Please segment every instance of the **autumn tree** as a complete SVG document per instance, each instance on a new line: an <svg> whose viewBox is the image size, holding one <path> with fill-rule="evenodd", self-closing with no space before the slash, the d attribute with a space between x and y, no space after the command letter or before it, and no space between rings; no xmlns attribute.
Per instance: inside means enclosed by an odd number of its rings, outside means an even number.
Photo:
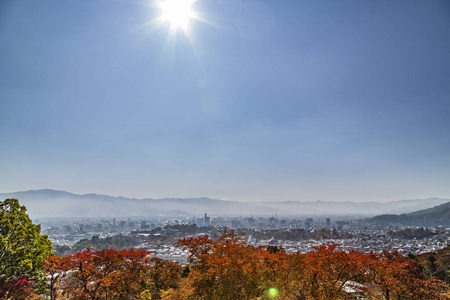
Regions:
<svg viewBox="0 0 450 300"><path fill-rule="evenodd" d="M132 299L191 300L195 299L212 300L244 299L261 300L271 299L300 300L354 299L351 297L361 297L368 299L398 300L403 299L448 299L445 293L448 289L438 281L425 275L418 259L405 257L396 252L366 253L351 250L339 251L337 245L327 244L316 247L310 252L288 254L282 249L254 247L244 242L242 238L232 232L226 232L214 239L207 236L179 240L179 246L189 250L188 265L184 269L178 264L156 258L150 258L148 252L141 250L118 251L114 250L88 251L79 252L64 258L51 257L46 263L54 300L59 294L69 299Z"/></svg>
<svg viewBox="0 0 450 300"><path fill-rule="evenodd" d="M185 239L180 241L179 245L188 249L190 254L188 260L190 267L189 278L194 298L211 299L253 299L264 295L268 288L264 279L262 271L264 260L263 253L268 253L268 251L250 246L244 242L232 232L222 234L218 239L212 240L207 236L196 238Z"/></svg>
<svg viewBox="0 0 450 300"><path fill-rule="evenodd" d="M418 262L394 252L378 254L355 251L337 251L337 245L328 244L315 247L312 252L288 254L281 250L275 251L250 246L232 233L226 233L214 240L206 236L181 240L178 244L190 251L188 262L190 266L190 272L186 280L181 283L181 288L164 295L164 299L267 299L271 298L286 299L349 299L349 292L368 299L445 299L445 288L439 281L425 277Z"/></svg>
<svg viewBox="0 0 450 300"><path fill-rule="evenodd" d="M434 277L445 282L446 284L450 284L450 246L448 246L440 250L435 253L427 253L419 255L417 258L422 265L424 269L425 274L430 277Z"/></svg>
<svg viewBox="0 0 450 300"><path fill-rule="evenodd" d="M356 289L356 283L364 283L365 280L363 275L364 267L361 260L364 255L360 252L354 251L336 251L337 244L329 244L316 247L314 250L306 254L305 267L308 271L311 295L316 299L338 299L347 297L345 286L352 283ZM364 292L362 289L360 293Z"/></svg>
<svg viewBox="0 0 450 300"><path fill-rule="evenodd" d="M43 264L45 269L47 273L49 285L51 299L53 300L58 298L58 291L57 286L61 277L65 275L64 271L65 267L63 266L64 262L63 258L58 256L50 256Z"/></svg>
<svg viewBox="0 0 450 300"><path fill-rule="evenodd" d="M143 294L149 296L153 299L159 299L162 291L177 287L181 266L172 262L150 257L149 251L129 249L120 251L109 249L108 250L94 251L87 250L62 258L52 257L45 263L52 287L52 299L56 299L60 294L69 299L140 299Z"/></svg>
<svg viewBox="0 0 450 300"><path fill-rule="evenodd" d="M348 297L347 288L351 287L361 295L367 294L364 285L364 267L361 258L364 254L356 251L337 251L337 245L331 244L326 244L314 248L314 250L307 253L302 253L298 252L293 254L274 255L268 260L264 267L265 270L272 270L274 274L270 280L272 286L278 287L279 292L280 299L345 299Z"/></svg>
<svg viewBox="0 0 450 300"><path fill-rule="evenodd" d="M426 278L418 261L401 255L397 252L385 252L378 254L370 253L371 260L367 264L366 274L372 277L372 281L378 288L383 299L389 300L392 299L449 299L444 296L445 287L442 283L433 278Z"/></svg>
<svg viewBox="0 0 450 300"><path fill-rule="evenodd" d="M52 244L46 235L40 235L40 225L33 224L26 212L25 206L20 205L18 199L7 199L0 202L0 294L0 298L9 298L15 293L26 290L31 293L33 289L32 290L31 286L41 292L45 290L46 283L45 275L43 271L43 261L52 254ZM19 299L16 294L16 299Z"/></svg>
<svg viewBox="0 0 450 300"><path fill-rule="evenodd" d="M162 293L170 289L177 289L179 285L180 275L182 270L180 265L174 262L161 259L156 257L149 260L149 267L147 275L146 273L147 282L151 297L151 299L160 299Z"/></svg>

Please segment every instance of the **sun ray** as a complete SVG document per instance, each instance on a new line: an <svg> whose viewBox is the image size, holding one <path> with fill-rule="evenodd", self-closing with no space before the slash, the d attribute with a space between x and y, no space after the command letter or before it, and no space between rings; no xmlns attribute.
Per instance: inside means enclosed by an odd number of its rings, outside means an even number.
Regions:
<svg viewBox="0 0 450 300"><path fill-rule="evenodd" d="M186 31L189 23L190 19L195 17L195 14L191 6L194 2L194 0L164 0L158 3L161 10L161 19L166 22L169 22L172 28L172 29L176 29L180 28Z"/></svg>

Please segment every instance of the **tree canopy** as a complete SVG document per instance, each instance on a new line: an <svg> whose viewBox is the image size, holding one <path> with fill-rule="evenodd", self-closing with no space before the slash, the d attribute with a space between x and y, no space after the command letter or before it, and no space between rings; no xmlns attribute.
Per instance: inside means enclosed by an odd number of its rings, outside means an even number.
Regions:
<svg viewBox="0 0 450 300"><path fill-rule="evenodd" d="M39 234L41 230L40 225L35 225L26 213L25 206L20 205L18 199L7 199L0 202L0 286L1 284L0 296L5 296L13 292L14 287L17 287L17 282L22 282L26 280L35 282L37 287L41 286L45 281L45 275L43 272L43 263L52 253L52 244L46 235Z"/></svg>
<svg viewBox="0 0 450 300"><path fill-rule="evenodd" d="M134 299L160 299L162 292L172 288L178 288L181 266L173 262L150 257L150 252L143 250L136 250L132 249L119 251L110 249L95 251L85 250L63 258L55 256L51 257L44 263L50 278L51 291L52 299L58 299L61 295L65 299L90 299L94 300L101 299L109 300Z"/></svg>
<svg viewBox="0 0 450 300"><path fill-rule="evenodd" d="M396 252L366 253L355 251L337 251L337 245L329 244L318 246L308 253L287 253L282 249L254 247L244 242L241 237L231 232L226 232L214 239L207 236L187 238L179 241L179 246L189 250L188 264L183 268L177 263L149 257L149 252L142 250L121 250L82 251L66 257L50 257L45 264L49 275L53 299L68 299L117 300L128 299L195 300L199 299L208 300L246 299L250 300L291 299L319 300L338 299L355 299L359 298L391 300L414 299L450 299L445 283L423 272L421 261L418 257L405 257ZM445 260L441 254L433 262L430 271L437 270Z"/></svg>

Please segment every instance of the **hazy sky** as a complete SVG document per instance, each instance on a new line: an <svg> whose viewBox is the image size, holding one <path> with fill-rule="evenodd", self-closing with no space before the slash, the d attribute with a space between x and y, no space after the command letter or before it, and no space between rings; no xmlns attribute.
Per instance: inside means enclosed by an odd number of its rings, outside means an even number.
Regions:
<svg viewBox="0 0 450 300"><path fill-rule="evenodd" d="M76 193L99 193L132 197L206 197L245 201L293 200L382 201L438 196L450 198L450 1L416 0L390 1L248 0L199 0L192 6L200 20L191 20L186 32L180 29L173 31L168 23L153 22L162 12L153 0L0 0L0 192L47 188L67 190Z"/></svg>

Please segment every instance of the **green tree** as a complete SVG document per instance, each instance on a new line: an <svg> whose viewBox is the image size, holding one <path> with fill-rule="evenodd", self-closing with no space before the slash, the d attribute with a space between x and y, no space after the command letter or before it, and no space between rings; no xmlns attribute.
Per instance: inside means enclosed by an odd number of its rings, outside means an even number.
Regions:
<svg viewBox="0 0 450 300"><path fill-rule="evenodd" d="M24 277L35 282L35 287L42 291L46 284L45 275L43 271L43 261L52 254L52 244L46 235L40 235L40 225L33 224L26 212L25 206L20 205L18 199L7 199L0 202L0 282L3 287L14 287L16 282ZM0 293L0 297L5 297L14 292L8 288L4 288Z"/></svg>

